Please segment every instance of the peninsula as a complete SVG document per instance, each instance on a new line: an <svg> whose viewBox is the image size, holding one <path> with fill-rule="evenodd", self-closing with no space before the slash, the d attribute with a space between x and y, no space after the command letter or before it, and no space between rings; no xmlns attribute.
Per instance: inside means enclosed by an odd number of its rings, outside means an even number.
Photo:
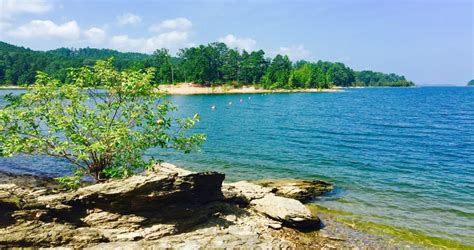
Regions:
<svg viewBox="0 0 474 250"><path fill-rule="evenodd" d="M263 50L248 52L230 48L225 44L218 42L181 49L174 57L165 49L158 49L153 54L131 53L120 52L109 49L98 49L90 48L76 49L62 48L46 51L37 51L0 42L0 83L9 86L28 85L34 83L37 71L42 71L60 80L65 80L72 69L92 65L98 60L114 58L114 66L121 70L143 70L151 67L155 69L152 81L154 85L172 85L180 83L192 83L196 86L216 88L233 88L238 89L244 86L244 90L233 90L237 93L246 92L261 93L255 89L270 90L277 90L277 92L289 92L293 90L312 92L335 87L363 87L367 86L376 87L405 87L414 86L414 83L399 75L391 73L387 74L368 70L356 71L342 63L322 61L312 62L301 60L292 62L286 55L277 55L273 58L269 58ZM175 89L178 93L189 92L180 88L163 87L170 91ZM196 89L192 91L208 93L208 90Z"/></svg>

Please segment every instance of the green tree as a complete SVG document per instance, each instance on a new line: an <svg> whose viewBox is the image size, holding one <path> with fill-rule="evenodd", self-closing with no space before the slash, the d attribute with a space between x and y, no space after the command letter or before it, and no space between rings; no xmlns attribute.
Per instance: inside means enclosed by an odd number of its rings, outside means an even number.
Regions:
<svg viewBox="0 0 474 250"><path fill-rule="evenodd" d="M266 72L264 77L263 84L264 88L272 89L279 88L288 88L289 79L291 72L292 68L292 64L287 56L277 55L272 61Z"/></svg>
<svg viewBox="0 0 474 250"><path fill-rule="evenodd" d="M225 82L236 81L240 81L241 63L241 57L238 51L233 49L229 49L224 56L223 63L220 69L221 75L223 79Z"/></svg>
<svg viewBox="0 0 474 250"><path fill-rule="evenodd" d="M311 88L316 84L312 84L317 80L314 77L313 71L315 67L311 64L307 63L300 63L298 65L300 66L293 70L293 71L290 78L290 84L291 88Z"/></svg>
<svg viewBox="0 0 474 250"><path fill-rule="evenodd" d="M404 76L400 76L392 73L388 74L366 70L366 71L355 72L356 85L361 86L377 86L400 87L407 87L414 86L414 83L406 80Z"/></svg>
<svg viewBox="0 0 474 250"><path fill-rule="evenodd" d="M355 78L353 70L345 66L344 64L340 63L334 63L328 68L327 73L329 76L330 82L337 86L345 86L345 87L354 85L355 79Z"/></svg>
<svg viewBox="0 0 474 250"><path fill-rule="evenodd" d="M242 69L241 77L241 81L245 84L256 84L260 83L262 78L266 71L269 63L265 58L265 54L263 50L255 51L249 53L245 51L242 52L242 56L241 71Z"/></svg>
<svg viewBox="0 0 474 250"><path fill-rule="evenodd" d="M4 158L19 154L46 155L65 159L72 164L75 175L59 179L64 183L77 185L82 175L89 175L97 181L115 177L123 177L133 174L135 170L146 168L153 164L153 160L147 160L143 158L144 151L152 147L173 148L187 153L200 147L205 139L204 134L189 134L188 130L194 127L199 118L197 114L192 118L176 119L170 115L175 108L172 104L164 100L162 94L155 91L152 81L155 72L152 67L143 71L119 71L114 68L111 60L99 61L92 67L87 66L70 70L67 82L61 82L42 72L38 73L35 84L31 85L23 96L9 96L10 104L0 111L0 151ZM97 87L105 88L105 91L98 91Z"/></svg>
<svg viewBox="0 0 474 250"><path fill-rule="evenodd" d="M157 50L156 50L153 55L154 56L153 65L156 69L158 69L157 79L160 83L165 84L174 83L174 69L173 65L171 61L171 57L168 50L164 48L161 49Z"/></svg>

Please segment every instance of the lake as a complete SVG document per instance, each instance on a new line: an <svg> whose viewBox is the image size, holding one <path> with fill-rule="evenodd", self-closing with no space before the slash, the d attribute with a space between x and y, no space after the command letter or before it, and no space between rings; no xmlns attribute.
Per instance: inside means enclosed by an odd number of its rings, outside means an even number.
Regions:
<svg viewBox="0 0 474 250"><path fill-rule="evenodd" d="M315 201L321 209L338 214L345 222L375 233L383 232L407 240L412 240L433 246L464 247L474 247L474 150L474 88L456 87L424 87L420 88L394 88L348 89L344 92L218 95L174 96L168 97L178 106L180 116L201 113L201 120L196 131L208 134L208 139L201 152L187 155L168 151L151 150L146 154L192 170L212 170L226 173L226 181L285 178L324 179L337 185L334 192ZM44 157L22 157L0 160L0 170L51 175L68 173L66 162ZM1 90L0 94L4 95L12 90Z"/></svg>

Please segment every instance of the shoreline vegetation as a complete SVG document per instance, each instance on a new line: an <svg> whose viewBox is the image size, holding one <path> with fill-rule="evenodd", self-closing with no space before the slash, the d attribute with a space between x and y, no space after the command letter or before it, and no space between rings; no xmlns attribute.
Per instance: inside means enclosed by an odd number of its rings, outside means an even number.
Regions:
<svg viewBox="0 0 474 250"><path fill-rule="evenodd" d="M218 42L181 49L173 56L167 49L158 49L152 54L123 52L107 49L80 48L62 48L46 51L37 51L5 43L0 41L0 82L16 86L33 84L38 71L44 72L54 78L64 82L73 71L85 66L93 66L95 61L113 58L114 67L121 71L136 71L151 68L155 69L151 82L156 86L190 82L207 87L232 86L237 89L243 86L253 86L257 89L275 90L279 92L284 90L329 89L336 87L408 87L416 85L403 76L392 73L388 74L369 70L357 71L339 62L317 61L313 62L304 60L292 61L285 55L278 54L272 58L267 56L263 50L253 51L238 50Z"/></svg>
<svg viewBox="0 0 474 250"><path fill-rule="evenodd" d="M396 88L394 87L364 87L360 86L346 87L334 87L326 89L311 88L293 89L266 89L258 88L252 85L236 87L227 85L211 87L193 83L186 83L182 83L170 84L166 84L158 85L156 89L167 94L172 95L197 95L220 94L255 94L278 93L293 93L312 92L343 92L347 89L379 88ZM7 85L0 85L0 90L25 90L28 88L25 86Z"/></svg>

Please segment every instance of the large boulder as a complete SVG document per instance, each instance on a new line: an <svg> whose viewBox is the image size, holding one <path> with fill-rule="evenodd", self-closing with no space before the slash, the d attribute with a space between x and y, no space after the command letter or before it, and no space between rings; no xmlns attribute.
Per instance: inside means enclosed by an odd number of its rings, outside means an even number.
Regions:
<svg viewBox="0 0 474 250"><path fill-rule="evenodd" d="M144 211L149 211L166 210L168 206L172 206L191 207L195 205L223 199L221 188L224 178L224 174L213 172L208 172L192 173L185 175L177 175L165 173L158 173L154 172L141 175L136 175L123 180L116 180L84 187L64 197L62 203L76 207L93 208L98 208L109 211L130 213ZM175 208L174 212L178 212Z"/></svg>
<svg viewBox="0 0 474 250"><path fill-rule="evenodd" d="M311 211L298 200L276 196L272 191L272 189L244 181L233 183L228 183L223 185L223 192L226 199L232 201L237 201L241 203L249 205L252 210L265 215L280 222L285 226L295 228L301 231L308 231L315 230L320 228L320 219L317 217L312 215Z"/></svg>
<svg viewBox="0 0 474 250"><path fill-rule="evenodd" d="M300 202L296 200L283 197L276 196L273 194L269 194L260 199L255 199L250 202L250 204L255 211L259 212L279 221L281 221L284 226L292 227L297 229L301 231L309 231L321 228L320 227L320 219L312 215L311 211Z"/></svg>
<svg viewBox="0 0 474 250"><path fill-rule="evenodd" d="M49 192L29 186L18 186L14 184L0 184L0 246L51 246L68 245L76 247L82 247L88 244L111 241L132 241L142 239L154 239L170 234L180 233L209 220L221 208L214 203L224 200L221 189L225 174L214 172L191 173L177 168L177 172L169 171L158 172L154 171L146 172L125 179L108 181L83 187L73 192Z"/></svg>

